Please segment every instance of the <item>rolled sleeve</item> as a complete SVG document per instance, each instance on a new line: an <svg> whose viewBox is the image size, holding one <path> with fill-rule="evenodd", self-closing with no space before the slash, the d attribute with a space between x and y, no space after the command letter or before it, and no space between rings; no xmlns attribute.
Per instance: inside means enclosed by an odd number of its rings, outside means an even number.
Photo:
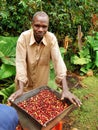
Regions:
<svg viewBox="0 0 98 130"><path fill-rule="evenodd" d="M65 75L66 77L67 70L66 66L61 55L60 51L56 37L54 37L53 41L52 39L53 43L53 44L51 48L51 55L53 63L56 76L55 80L58 85L62 84L61 83L61 81L64 77Z"/></svg>
<svg viewBox="0 0 98 130"><path fill-rule="evenodd" d="M26 83L28 79L27 78L27 71L26 56L26 47L25 38L23 34L21 34L17 42L16 53L16 80L15 78L16 82L16 84L18 80L23 81L21 82Z"/></svg>

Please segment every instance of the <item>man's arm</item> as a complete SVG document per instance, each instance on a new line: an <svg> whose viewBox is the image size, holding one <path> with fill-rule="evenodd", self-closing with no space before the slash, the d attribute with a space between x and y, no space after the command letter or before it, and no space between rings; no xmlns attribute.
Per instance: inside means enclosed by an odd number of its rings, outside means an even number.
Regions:
<svg viewBox="0 0 98 130"><path fill-rule="evenodd" d="M61 99L63 100L65 98L69 99L72 103L78 106L80 106L82 104L80 100L73 94L70 92L67 84L66 77L67 73L67 69L62 57L60 51L56 37L55 36L53 42L54 40L54 42L51 48L51 55L54 66L55 71L56 75L56 82L61 88L62 86L62 95Z"/></svg>
<svg viewBox="0 0 98 130"><path fill-rule="evenodd" d="M75 105L80 107L82 103L81 102L75 95L70 92L68 87L66 78L65 76L62 80L62 87L63 91L62 89L62 95L61 100L63 100L65 98L69 99L69 101L73 103Z"/></svg>
<svg viewBox="0 0 98 130"><path fill-rule="evenodd" d="M26 61L26 48L25 37L23 33L22 33L19 38L17 43L16 50L16 77L15 81L16 85L16 88L18 88L18 90L16 90L16 92L12 94L9 98L9 100L13 100L11 101L15 100L15 99L23 94L23 89L25 86L27 82L27 76Z"/></svg>

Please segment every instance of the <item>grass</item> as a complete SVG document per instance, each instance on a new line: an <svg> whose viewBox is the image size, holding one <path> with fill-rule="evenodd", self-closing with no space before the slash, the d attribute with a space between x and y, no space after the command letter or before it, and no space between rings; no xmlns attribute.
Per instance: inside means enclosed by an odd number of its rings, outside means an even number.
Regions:
<svg viewBox="0 0 98 130"><path fill-rule="evenodd" d="M87 77L81 81L84 85L85 87L80 88L76 89L78 88L72 88L72 92L80 98L82 102L82 106L74 111L69 115L70 117L71 119L72 117L73 122L71 128L77 128L79 130L98 130L98 83L97 85L98 81L98 77L93 76L91 77ZM52 78L49 83L50 86L52 86L52 88L56 88L56 86L53 81Z"/></svg>
<svg viewBox="0 0 98 130"><path fill-rule="evenodd" d="M82 79L82 83L86 85L87 86L83 88L76 90L78 89L74 89L74 91L73 92L81 99L83 104L82 105L79 109L75 110L71 115L75 117L75 121L73 127L75 127L79 129L80 130L98 130L98 83L97 85L98 81L98 77L94 77L94 76L92 77L86 77L83 81Z"/></svg>

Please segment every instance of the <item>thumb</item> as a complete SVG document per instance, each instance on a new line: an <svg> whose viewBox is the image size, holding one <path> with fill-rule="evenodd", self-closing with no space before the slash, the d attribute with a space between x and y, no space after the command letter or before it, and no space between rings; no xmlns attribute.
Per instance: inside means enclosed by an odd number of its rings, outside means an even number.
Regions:
<svg viewBox="0 0 98 130"><path fill-rule="evenodd" d="M64 94L62 92L61 100L64 100Z"/></svg>

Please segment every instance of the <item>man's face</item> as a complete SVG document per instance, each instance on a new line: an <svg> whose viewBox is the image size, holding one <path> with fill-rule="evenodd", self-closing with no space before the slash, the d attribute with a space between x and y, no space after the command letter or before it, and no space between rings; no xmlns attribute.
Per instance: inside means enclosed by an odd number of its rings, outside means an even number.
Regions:
<svg viewBox="0 0 98 130"><path fill-rule="evenodd" d="M36 16L33 21L32 26L34 31L34 35L36 39L42 39L46 32L47 32L48 28L49 20L47 16Z"/></svg>

